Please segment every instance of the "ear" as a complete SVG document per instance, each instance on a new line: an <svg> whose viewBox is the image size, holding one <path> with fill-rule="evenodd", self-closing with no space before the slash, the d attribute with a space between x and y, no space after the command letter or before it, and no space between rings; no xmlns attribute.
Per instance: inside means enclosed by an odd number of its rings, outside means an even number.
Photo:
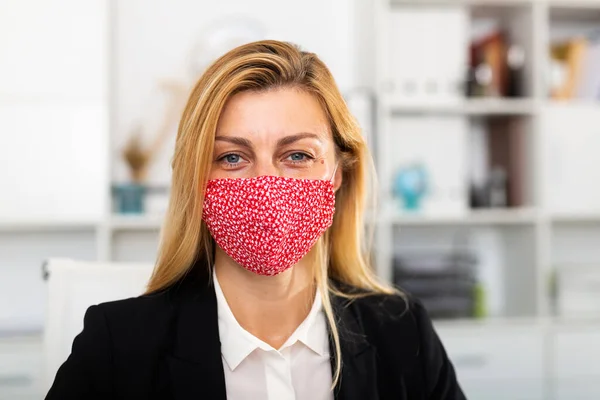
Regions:
<svg viewBox="0 0 600 400"><path fill-rule="evenodd" d="M343 178L343 169L341 165L336 169L335 175L333 179L333 183L334 191L337 191L341 186Z"/></svg>

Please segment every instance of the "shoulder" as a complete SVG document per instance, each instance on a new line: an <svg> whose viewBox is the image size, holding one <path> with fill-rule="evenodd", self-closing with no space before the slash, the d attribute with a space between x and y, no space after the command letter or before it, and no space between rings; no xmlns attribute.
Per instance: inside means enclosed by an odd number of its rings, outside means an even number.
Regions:
<svg viewBox="0 0 600 400"><path fill-rule="evenodd" d="M397 320L400 315L406 316L406 312L416 312L415 307L418 302L415 298L407 294L402 293L388 294L363 291L356 290L354 293L358 296L351 300L352 303L363 310L373 312L381 316L390 318L393 320Z"/></svg>
<svg viewBox="0 0 600 400"><path fill-rule="evenodd" d="M152 315L166 311L172 306L172 300L167 290L153 294L147 294L136 297L101 303L94 307L103 313L112 320L133 320L143 319Z"/></svg>
<svg viewBox="0 0 600 400"><path fill-rule="evenodd" d="M365 331L377 344L392 347L401 352L401 356L416 355L421 355L428 350L441 347L441 343L426 309L419 299L409 294L403 293L394 294L364 293L366 294L351 301L356 309Z"/></svg>
<svg viewBox="0 0 600 400"><path fill-rule="evenodd" d="M166 318L170 318L175 310L183 303L193 297L196 297L208 289L208 283L195 278L189 277L179 281L168 287L159 291L125 299L101 303L94 307L104 313L109 322L114 323L134 324L141 325Z"/></svg>
<svg viewBox="0 0 600 400"><path fill-rule="evenodd" d="M427 398L436 399L465 399L457 379L453 366L425 308L419 300L407 294L368 294L354 300L353 304L361 321L368 341L375 347L386 370L394 371L398 374L410 372L412 382L423 389L427 394Z"/></svg>
<svg viewBox="0 0 600 400"><path fill-rule="evenodd" d="M102 318L114 347L120 347L119 344L129 344L142 346L160 342L168 335L168 329L172 326L171 321L175 316L175 300L170 290L109 302L101 303L91 307L87 311L94 314L97 322Z"/></svg>
<svg viewBox="0 0 600 400"><path fill-rule="evenodd" d="M152 366L157 354L168 337L169 323L171 316L172 301L168 292L91 305L85 312L82 331L74 338L70 354L58 370L51 388L46 399L85 398L113 398L113 380L116 364L120 371L137 371L142 366Z"/></svg>
<svg viewBox="0 0 600 400"><path fill-rule="evenodd" d="M366 293L350 301L349 306L355 308L366 332L377 340L385 343L392 340L398 342L398 338L402 338L403 346L408 353L417 354L424 334L427 334L429 318L426 311L418 299L403 293L393 294Z"/></svg>
<svg viewBox="0 0 600 400"><path fill-rule="evenodd" d="M333 293L332 300L334 309L338 314L340 321L354 320L358 324L351 330L358 330L372 346L384 352L388 356L405 359L413 359L420 351L422 341L427 335L427 325L428 317L426 311L418 300L412 296L403 292L384 293L369 291L335 281L332 284Z"/></svg>
<svg viewBox="0 0 600 400"><path fill-rule="evenodd" d="M333 282L333 287L336 292L345 294L345 296L334 296L336 302L341 302L344 308L352 309L357 316L365 323L375 327L379 326L387 328L395 326L401 327L406 329L410 327L416 328L417 322L427 317L426 312L419 300L409 294L401 292L387 293L383 293L371 291L344 284Z"/></svg>

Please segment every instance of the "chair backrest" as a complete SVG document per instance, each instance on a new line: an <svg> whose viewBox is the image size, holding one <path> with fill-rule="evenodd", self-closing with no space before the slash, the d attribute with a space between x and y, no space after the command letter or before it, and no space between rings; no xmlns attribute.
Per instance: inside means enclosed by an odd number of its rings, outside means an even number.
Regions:
<svg viewBox="0 0 600 400"><path fill-rule="evenodd" d="M47 273L48 294L43 343L44 352L42 365L43 369L40 381L40 389L44 394L48 391L60 366L70 354L72 343L76 335L82 331L84 314L88 307L99 303L138 296L142 294L152 272L153 264L113 263L91 262L66 259L51 259L46 263Z"/></svg>

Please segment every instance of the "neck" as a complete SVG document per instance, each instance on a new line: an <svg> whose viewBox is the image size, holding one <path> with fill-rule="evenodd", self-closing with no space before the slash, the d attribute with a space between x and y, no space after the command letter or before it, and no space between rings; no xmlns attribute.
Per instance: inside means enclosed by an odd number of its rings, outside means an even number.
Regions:
<svg viewBox="0 0 600 400"><path fill-rule="evenodd" d="M233 314L240 325L253 335L277 349L281 347L307 316L314 301L315 288L311 273L310 266L302 261L291 268L275 276L261 276L247 270L240 266L218 248L215 255L215 271L224 295Z"/></svg>

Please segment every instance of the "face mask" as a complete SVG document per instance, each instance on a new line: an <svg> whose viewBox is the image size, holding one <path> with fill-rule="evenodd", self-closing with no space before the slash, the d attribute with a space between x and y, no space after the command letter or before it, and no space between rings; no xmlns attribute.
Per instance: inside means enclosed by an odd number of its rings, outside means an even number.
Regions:
<svg viewBox="0 0 600 400"><path fill-rule="evenodd" d="M332 223L335 209L335 196L332 180L335 172L330 180L318 180L300 179L271 176L263 176L251 178L219 179L208 181L204 199L203 218L213 238L220 248L239 264L248 270L261 275L273 276L287 270L307 254L318 239Z"/></svg>

